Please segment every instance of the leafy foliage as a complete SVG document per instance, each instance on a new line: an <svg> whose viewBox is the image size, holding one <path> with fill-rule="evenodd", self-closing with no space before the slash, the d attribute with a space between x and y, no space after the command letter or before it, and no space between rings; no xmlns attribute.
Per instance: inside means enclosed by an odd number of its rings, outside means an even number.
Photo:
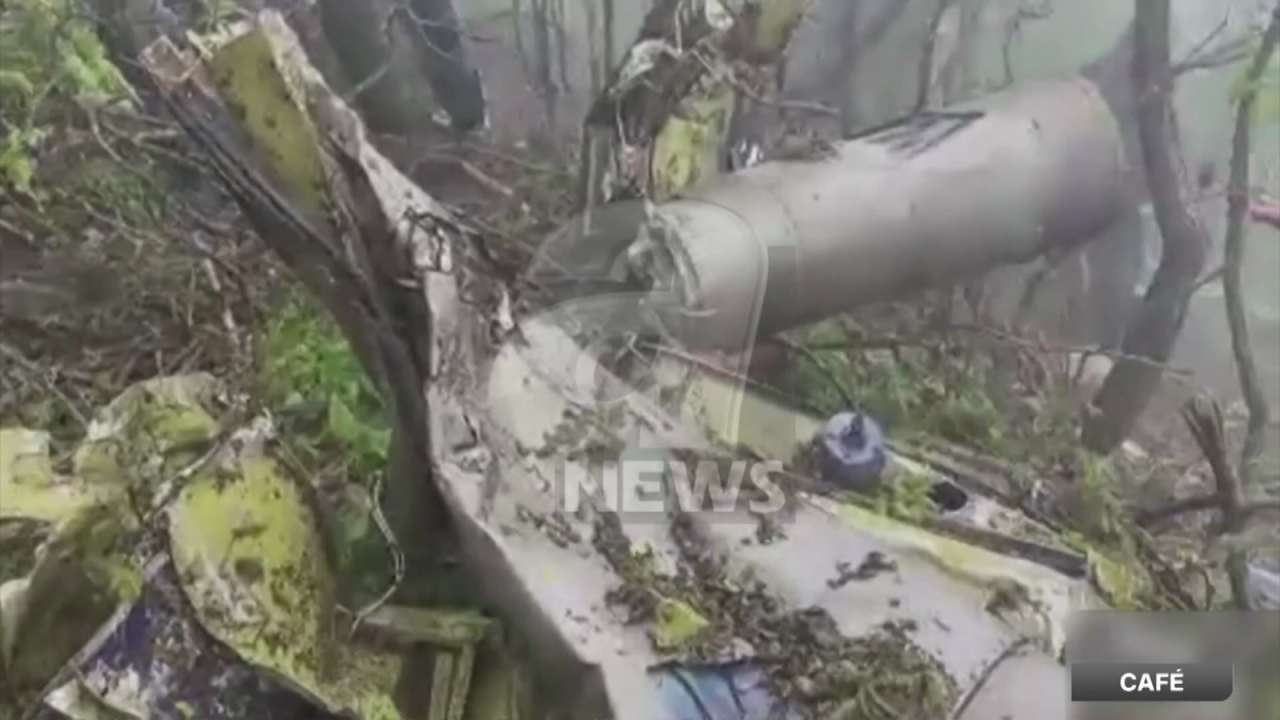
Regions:
<svg viewBox="0 0 1280 720"><path fill-rule="evenodd" d="M259 348L266 402L290 422L284 437L300 468L322 492L336 491L337 496L325 498L332 515L327 527L344 594L354 605L372 601L393 581L394 573L386 539L373 520L377 486L387 459L390 437L381 399L333 320L299 290L281 304L268 324Z"/></svg>
<svg viewBox="0 0 1280 720"><path fill-rule="evenodd" d="M45 113L51 100L61 99L90 105L99 105L122 94L126 86L114 65L110 63L87 18L69 0L8 0L0 11L0 119L3 125L3 137L0 141L0 178L20 192L31 194L38 150L50 134Z"/></svg>
<svg viewBox="0 0 1280 720"><path fill-rule="evenodd" d="M1257 92L1254 121L1261 124L1273 124L1280 123L1280 55L1276 55L1255 83L1250 83L1247 77L1247 63L1241 66L1231 88L1231 98L1233 103L1238 102L1242 95L1251 90ZM1261 42L1261 35L1253 37L1251 52L1256 52Z"/></svg>
<svg viewBox="0 0 1280 720"><path fill-rule="evenodd" d="M872 509L881 514L909 523L917 523L936 512L937 507L932 495L935 483L934 477L926 473L906 473L891 482L882 484L871 500L870 505Z"/></svg>
<svg viewBox="0 0 1280 720"><path fill-rule="evenodd" d="M1273 124L1280 123L1280 55L1272 61L1268 70L1263 73L1258 99L1257 122Z"/></svg>
<svg viewBox="0 0 1280 720"><path fill-rule="evenodd" d="M270 399L284 407L320 407L319 444L338 451L352 473L367 477L378 471L386 460L390 432L383 414L382 402L335 324L308 301L295 297L287 301L269 325L264 346L263 362Z"/></svg>
<svg viewBox="0 0 1280 720"><path fill-rule="evenodd" d="M994 450L1006 450L1008 430L1006 422L985 389L986 363L973 358L950 358L947 353L918 348L876 351L840 350L841 345L856 346L858 340L834 321L815 326L804 335L803 345L819 349L800 362L783 382L783 388L823 414L839 410L848 396L900 438L923 433Z"/></svg>

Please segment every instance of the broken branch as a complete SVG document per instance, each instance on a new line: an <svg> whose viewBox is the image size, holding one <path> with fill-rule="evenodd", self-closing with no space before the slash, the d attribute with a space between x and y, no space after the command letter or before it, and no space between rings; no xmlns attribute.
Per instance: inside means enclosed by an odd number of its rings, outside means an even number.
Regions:
<svg viewBox="0 0 1280 720"><path fill-rule="evenodd" d="M1248 202L1246 195L1249 183L1249 168L1253 111L1258 92L1258 82L1270 62L1280 38L1280 4L1276 5L1258 51L1246 73L1244 89L1238 103L1232 146L1228 186L1227 230L1224 245L1223 283L1227 316L1237 373L1249 416L1247 432L1239 463L1242 484L1248 485L1253 473L1253 464L1262 451L1269 410L1259 379L1256 361L1253 355L1243 297L1241 271L1244 254L1244 233Z"/></svg>

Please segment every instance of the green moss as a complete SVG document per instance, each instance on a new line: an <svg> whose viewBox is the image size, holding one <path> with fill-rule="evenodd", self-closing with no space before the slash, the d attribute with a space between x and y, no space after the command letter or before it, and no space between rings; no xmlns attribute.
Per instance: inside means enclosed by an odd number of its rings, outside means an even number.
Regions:
<svg viewBox="0 0 1280 720"><path fill-rule="evenodd" d="M655 648L663 652L674 652L686 647L711 627L711 623L688 603L673 599L660 597L657 604L656 622L652 637Z"/></svg>
<svg viewBox="0 0 1280 720"><path fill-rule="evenodd" d="M719 159L726 137L735 102L735 90L727 81L708 79L703 89L684 98L660 131L654 141L652 166L654 192L656 197L665 197L714 176L719 170Z"/></svg>
<svg viewBox="0 0 1280 720"><path fill-rule="evenodd" d="M91 486L131 486L137 489L152 490L156 484L203 454L222 430L218 397L220 385L212 376L205 374L156 378L131 386L96 415L84 440L73 456L74 473L79 480Z"/></svg>
<svg viewBox="0 0 1280 720"><path fill-rule="evenodd" d="M248 661L284 674L321 698L327 658L331 658L330 631L335 591L316 524L296 485L269 458L243 455L228 473L206 471L189 481L169 512L171 550L191 602L204 626Z"/></svg>
<svg viewBox="0 0 1280 720"><path fill-rule="evenodd" d="M315 218L322 217L326 202L328 180L318 136L311 119L297 101L298 91L290 85L277 62L273 43L265 31L259 28L243 35L220 48L208 62L213 81L242 128L260 149L274 172L284 183L288 193L305 215Z"/></svg>
<svg viewBox="0 0 1280 720"><path fill-rule="evenodd" d="M21 428L0 428L0 520L28 520L46 523L56 523L72 516L85 507L98 502L98 496L93 489L55 477L50 454L50 439L47 433Z"/></svg>

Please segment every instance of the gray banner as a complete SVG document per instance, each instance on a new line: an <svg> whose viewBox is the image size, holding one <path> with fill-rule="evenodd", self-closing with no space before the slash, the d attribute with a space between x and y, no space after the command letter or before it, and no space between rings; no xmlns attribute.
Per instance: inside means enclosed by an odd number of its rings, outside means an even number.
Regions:
<svg viewBox="0 0 1280 720"><path fill-rule="evenodd" d="M1230 663L1200 664L1073 664L1071 668L1071 700L1075 702L1223 702L1233 695L1233 667Z"/></svg>
<svg viewBox="0 0 1280 720"><path fill-rule="evenodd" d="M1066 662L1073 668L1071 685L1075 691L1087 694L1107 688L1109 702L1102 700L1070 703L1072 720L1280 720L1280 629L1280 612L1156 612L1088 611L1075 614L1068 626ZM1195 668L1205 665L1221 668L1233 668L1232 691L1227 699L1214 702L1194 702L1186 689L1182 694L1132 695L1119 688L1120 676L1102 675L1103 670L1074 670L1089 665L1109 665L1117 668L1150 667L1150 662L1184 671L1183 688L1198 680Z"/></svg>

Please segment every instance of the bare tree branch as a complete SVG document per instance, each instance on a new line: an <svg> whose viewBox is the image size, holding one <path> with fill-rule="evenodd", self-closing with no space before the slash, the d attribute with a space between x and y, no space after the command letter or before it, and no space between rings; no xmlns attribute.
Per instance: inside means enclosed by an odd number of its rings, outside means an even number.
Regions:
<svg viewBox="0 0 1280 720"><path fill-rule="evenodd" d="M1247 486L1252 478L1254 464L1262 449L1268 418L1268 409L1251 346L1242 289L1241 271L1244 257L1245 222L1249 204L1247 198L1253 113L1258 93L1258 82L1271 60L1280 39L1280 4L1276 5L1261 44L1246 73L1244 90L1238 102L1232 146L1228 186L1227 228L1224 244L1223 282L1227 317L1231 335L1232 348L1242 393L1249 413L1248 428L1239 464L1240 479Z"/></svg>
<svg viewBox="0 0 1280 720"><path fill-rule="evenodd" d="M616 9L614 0L602 0L602 33L603 39L602 46L604 62L603 75L607 83L613 67L617 61L616 52Z"/></svg>
<svg viewBox="0 0 1280 720"><path fill-rule="evenodd" d="M1173 65L1170 72L1175 76L1197 70L1219 67L1241 61L1249 56L1252 37L1238 37L1220 44L1211 50L1207 49L1213 41L1221 35L1228 25L1230 15L1224 15L1222 21L1188 53L1185 59Z"/></svg>
<svg viewBox="0 0 1280 720"><path fill-rule="evenodd" d="M1198 495L1193 497L1177 501L1159 509L1139 513L1135 518L1138 525L1144 528L1149 528L1178 516L1190 513L1218 509L1220 499L1215 495ZM1251 519L1256 514L1266 512L1280 512L1280 500L1258 500L1243 504L1241 509L1246 518Z"/></svg>
<svg viewBox="0 0 1280 720"><path fill-rule="evenodd" d="M939 0L938 5L930 21L928 32L921 54L917 71L917 96L913 111L918 113L924 110L928 104L930 91L933 84L933 68L935 61L938 35L944 15L952 4L952 0Z"/></svg>
<svg viewBox="0 0 1280 720"><path fill-rule="evenodd" d="M1213 505L1222 512L1221 534L1234 537L1244 530L1254 509L1248 501L1240 477L1228 458L1228 448L1221 406L1215 401L1202 396L1193 398L1184 406L1183 417L1191 434L1210 466L1215 482ZM1250 610L1247 558L1243 550L1233 547L1228 551L1226 570L1231 586L1236 609Z"/></svg>
<svg viewBox="0 0 1280 720"><path fill-rule="evenodd" d="M1047 0L1042 5L1034 6L1027 4L1019 6L1005 24L1005 35L1001 50L1004 75L1004 88L1013 85L1015 81L1013 69L1012 56L1013 43L1020 37L1025 21L1043 20L1051 16L1053 12L1052 4Z"/></svg>
<svg viewBox="0 0 1280 720"><path fill-rule="evenodd" d="M1240 44L1221 48L1205 56L1181 62L1171 68L1171 74L1176 76L1199 70L1212 69L1233 64L1249 57L1249 47L1246 39L1241 39Z"/></svg>
<svg viewBox="0 0 1280 720"><path fill-rule="evenodd" d="M843 132L848 132L857 125L857 90L855 86L857 79L857 57L862 49L862 42L857 33L862 17L862 0L848 0L844 9L842 40L840 51L842 61L840 65L845 77L840 86L838 101L840 120ZM899 6L907 4L903 2L894 4Z"/></svg>
<svg viewBox="0 0 1280 720"><path fill-rule="evenodd" d="M1247 501L1247 490L1252 483L1254 465L1263 448L1269 412L1251 346L1242 288L1245 225L1249 207L1248 189L1253 111L1257 99L1258 83L1280 43L1280 6L1279 2L1273 10L1261 44L1246 73L1244 89L1237 105L1227 192L1228 204L1224 262L1221 270L1232 348L1242 392L1248 411L1247 433L1236 468L1232 468L1228 459L1221 409L1215 403L1208 409L1190 403L1184 414L1188 426L1211 466L1216 484L1214 496L1192 498L1138 520L1147 524L1182 513L1217 507L1222 513L1222 533L1231 536L1243 532L1252 515L1262 511L1280 509L1280 501ZM1236 607L1243 610L1250 610L1247 557L1243 549L1233 547L1229 551L1226 567Z"/></svg>
<svg viewBox="0 0 1280 720"><path fill-rule="evenodd" d="M857 73L856 69L864 55L878 45L903 15L912 0L898 0L883 3L875 14L866 19L865 29L858 31L863 25L865 4L858 0L849 0L843 25L847 30L842 46L838 71L842 79L839 101L842 129L846 134L854 132L859 124L857 108L857 89L853 86Z"/></svg>

